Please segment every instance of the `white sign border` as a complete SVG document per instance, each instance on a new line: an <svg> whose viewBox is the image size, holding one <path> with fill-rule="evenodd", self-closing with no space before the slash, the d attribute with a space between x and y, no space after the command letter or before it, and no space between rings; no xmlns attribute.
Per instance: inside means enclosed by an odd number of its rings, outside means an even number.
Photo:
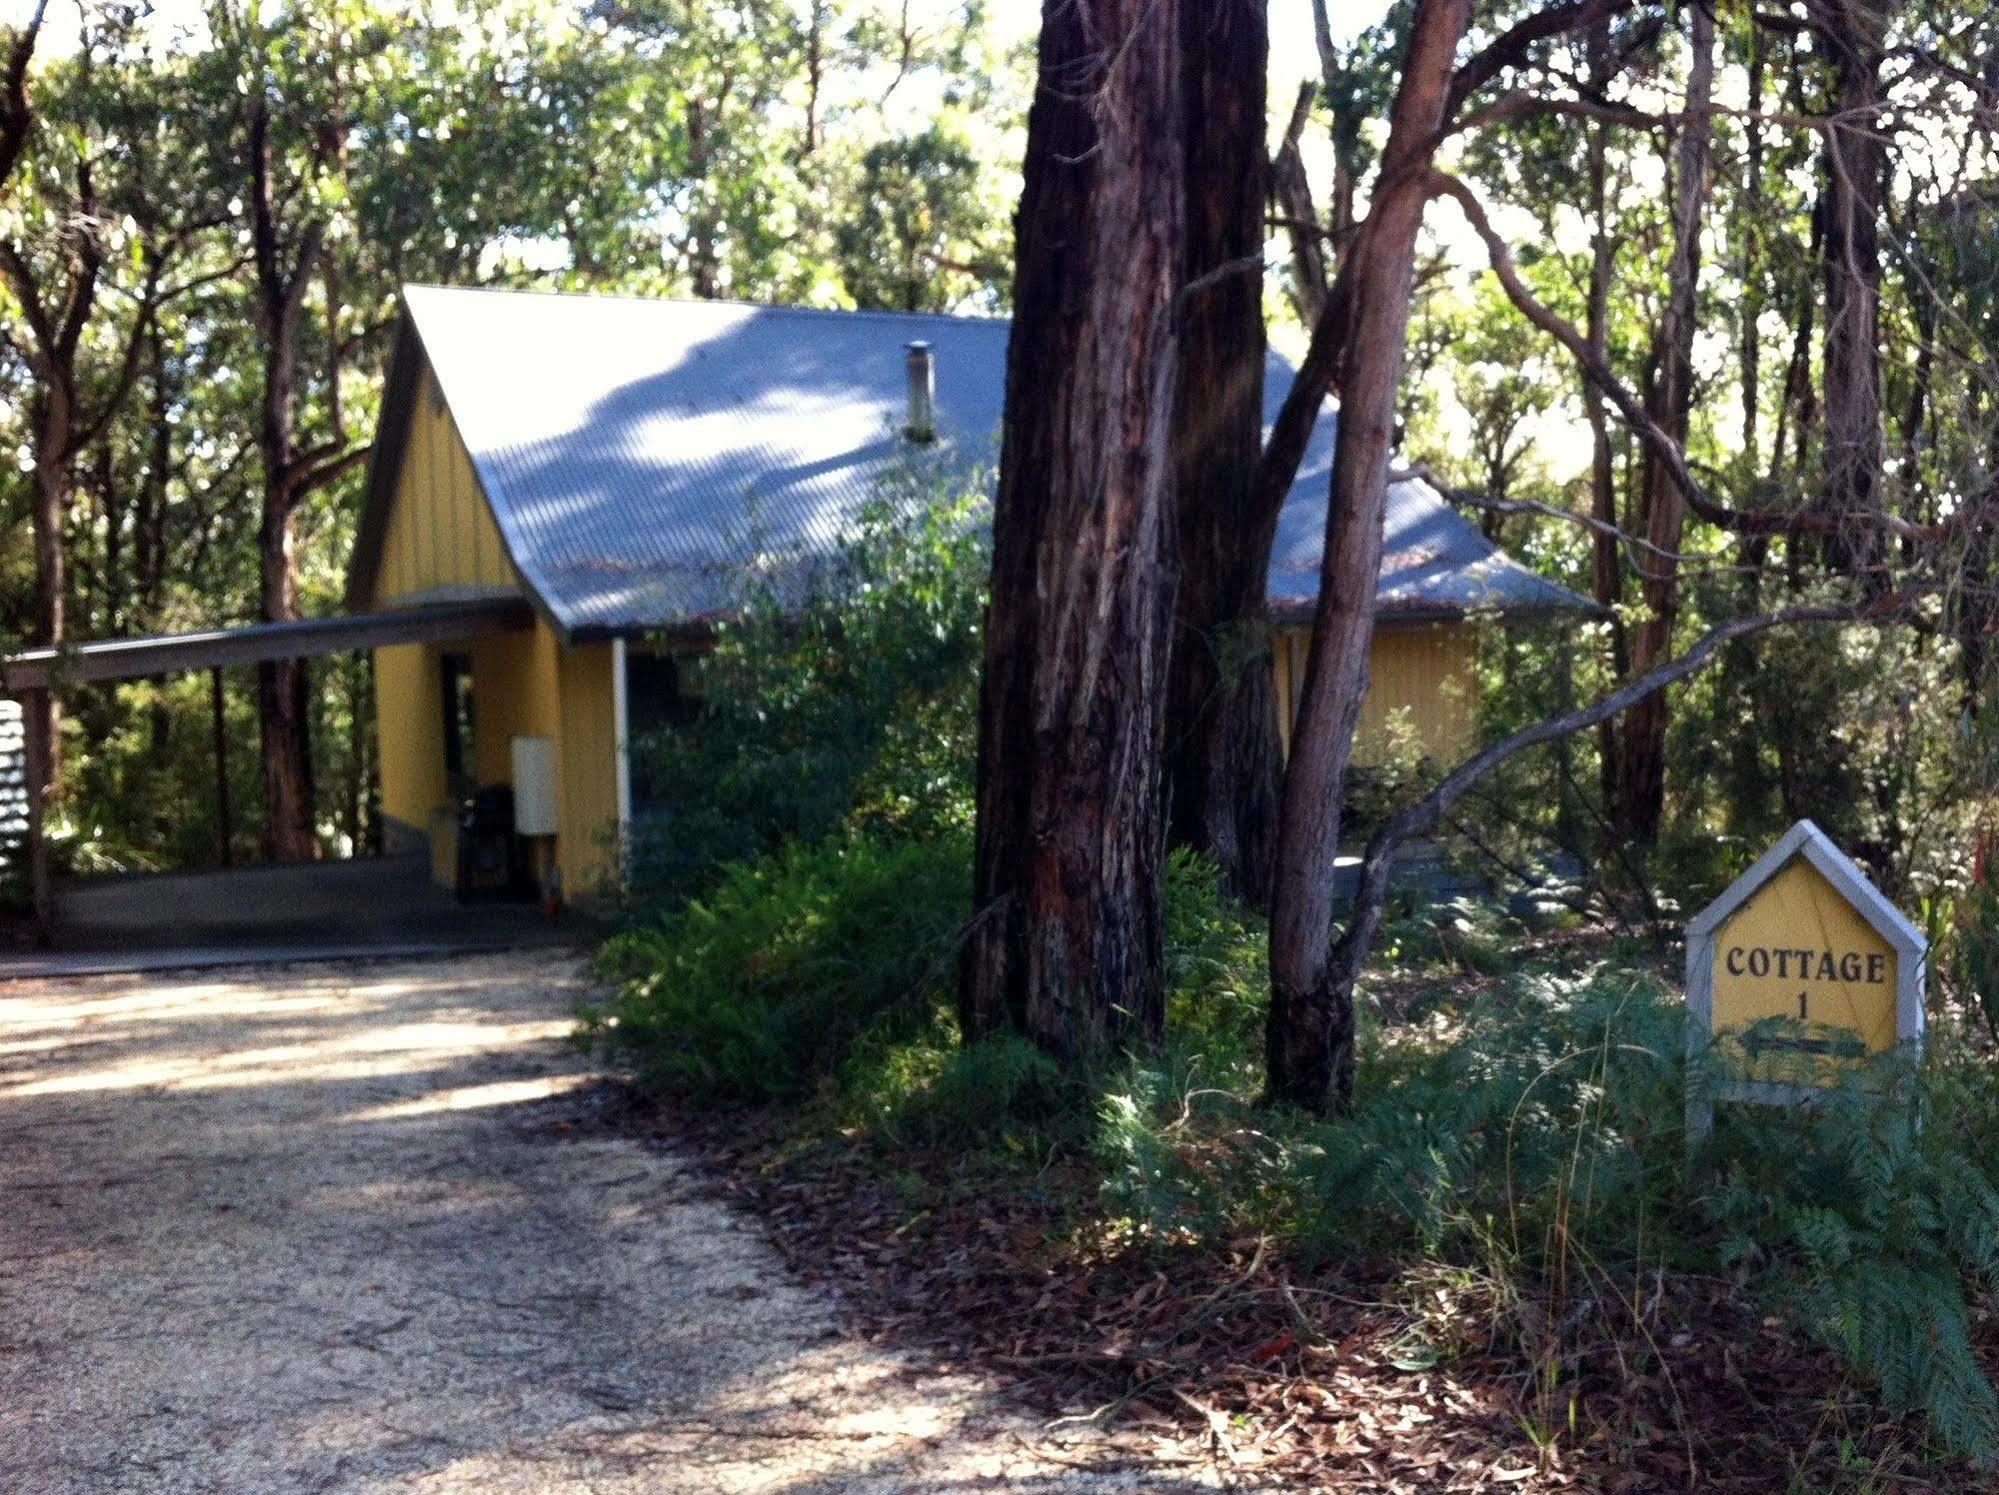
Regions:
<svg viewBox="0 0 1999 1495"><path fill-rule="evenodd" d="M1711 1131L1714 1099L1769 1104L1810 1104L1822 1094L1820 1087L1727 1079L1706 1092L1695 1085L1695 1067L1714 1039L1713 955L1717 937L1726 920L1797 858L1804 857L1897 952L1897 1040L1920 1049L1924 1035L1928 940L1874 885L1863 872L1813 821L1803 818L1687 925L1685 987L1689 1018L1686 1036L1687 1073L1686 1126L1690 1147L1697 1145Z"/></svg>

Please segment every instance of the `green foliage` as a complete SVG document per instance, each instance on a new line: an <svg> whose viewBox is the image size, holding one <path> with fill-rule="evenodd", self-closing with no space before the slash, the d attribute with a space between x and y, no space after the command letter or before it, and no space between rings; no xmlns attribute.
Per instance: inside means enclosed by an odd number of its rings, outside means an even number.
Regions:
<svg viewBox="0 0 1999 1495"><path fill-rule="evenodd" d="M1324 1260L1383 1253L1455 1266L1513 1286L1507 1297L1583 1291L1578 1275L1625 1282L1658 1265L1735 1274L1843 1354L1893 1413L1923 1413L1946 1451L1981 1456L1999 1442L1999 1407L1971 1348L1967 1286L1999 1288L1999 1092L1959 1039L1942 1034L1922 1068L1897 1055L1861 1068L1819 1106L1789 1110L1724 1105L1700 1172L1689 1178L1685 1130L1684 1004L1657 982L1608 965L1571 975L1525 972L1500 993L1401 1027L1365 1030L1355 1103L1347 1115L1321 1120L1254 1110L1251 1085L1217 1089L1175 1062L1135 1071L1101 1100L1098 1140L1108 1203L1156 1239L1276 1230ZM1254 1066L1241 1056L1221 1069L1247 1079Z"/></svg>
<svg viewBox="0 0 1999 1495"><path fill-rule="evenodd" d="M857 306L905 311L947 311L1006 281L1007 271L984 242L995 220L992 210L979 200L980 167L971 144L961 131L936 123L920 135L881 141L869 147L861 158L858 187L845 219L837 226L835 242L848 269L845 283Z"/></svg>
<svg viewBox="0 0 1999 1495"><path fill-rule="evenodd" d="M883 500L870 508L835 560L812 577L802 598L773 583L745 599L739 620L721 627L714 651L701 664L702 705L694 720L640 740L633 759L654 809L634 829L629 899L637 907L668 906L696 892L720 863L758 856L787 841L825 836L852 822L884 837L924 835L969 824L974 725L987 544L976 501Z"/></svg>
<svg viewBox="0 0 1999 1495"><path fill-rule="evenodd" d="M632 1062L649 1085L699 1099L765 1100L802 1095L834 1073L857 1042L902 1042L932 1026L955 966L951 956L969 899L969 842L961 832L931 838L891 840L859 834L785 846L759 859L728 864L709 894L672 913L619 932L602 950L599 969L621 985L614 1001L586 1017L586 1034Z"/></svg>
<svg viewBox="0 0 1999 1495"><path fill-rule="evenodd" d="M1925 1413L1945 1447L1958 1454L1989 1454L1999 1442L1999 1399L1971 1351L1967 1281L1988 1292L1999 1285L1999 1189L1995 1189L1990 1151L1973 1147L1990 1136L1965 1105L1974 1098L1948 1076L1921 1077L1900 1063L1878 1066L1819 1105L1784 1118L1724 1116L1711 1203L1723 1259L1754 1265L1809 1326L1874 1382L1889 1413Z"/></svg>
<svg viewBox="0 0 1999 1495"><path fill-rule="evenodd" d="M1021 1037L1001 1036L970 1045L958 1044L955 1025L941 1009L936 1026L906 1042L873 1042L862 1046L841 1070L838 1112L846 1121L867 1129L879 1143L982 1151L1029 1158L1045 1155L1052 1138L1073 1139L1089 1082Z"/></svg>
<svg viewBox="0 0 1999 1495"><path fill-rule="evenodd" d="M1989 1035L1999 1040L1999 890L1990 879L1979 879L1957 907L1955 924L1948 949L1949 966L1955 987L1982 1020Z"/></svg>

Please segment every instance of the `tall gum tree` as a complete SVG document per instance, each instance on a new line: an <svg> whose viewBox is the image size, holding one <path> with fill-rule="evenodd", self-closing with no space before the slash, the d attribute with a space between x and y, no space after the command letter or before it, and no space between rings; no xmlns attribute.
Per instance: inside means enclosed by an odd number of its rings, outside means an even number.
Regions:
<svg viewBox="0 0 1999 1495"><path fill-rule="evenodd" d="M1689 54L1686 106L1675 144L1671 179L1673 245L1668 264L1665 318L1658 332L1651 399L1653 422L1682 450L1687 443L1693 399L1693 364L1702 233L1710 199L1711 109L1715 55L1715 21L1707 6L1697 0L1685 6ZM1643 526L1647 543L1640 590L1644 611L1630 634L1629 672L1636 677L1651 671L1669 654L1679 600L1679 554L1687 515L1687 503L1666 463L1652 452L1643 468ZM1622 766L1617 778L1620 828L1643 843L1657 838L1665 801L1667 694L1652 692L1632 706L1622 730Z"/></svg>
<svg viewBox="0 0 1999 1495"><path fill-rule="evenodd" d="M1827 563L1848 574L1864 575L1883 558L1883 531L1871 521L1881 509L1880 476L1884 460L1880 334L1881 257L1880 223L1887 180L1887 142L1882 71L1887 28L1897 8L1897 0L1831 0L1813 8L1818 33L1833 56L1834 88L1824 154L1824 213L1823 454L1819 505L1828 516L1850 522L1826 538ZM1876 588L1882 579L1872 575L1865 584Z"/></svg>
<svg viewBox="0 0 1999 1495"><path fill-rule="evenodd" d="M300 432L307 383L302 368L308 295L324 267L335 202L344 196L343 154L359 87L347 75L356 55L383 46L386 33L373 23L352 34L335 25L320 31L309 18L286 16L269 25L249 9L219 17L226 46L233 48L243 102L221 160L239 165L242 206L250 245L249 288L260 361L256 431L262 483L258 538L258 605L264 622L300 618L298 519L306 499L361 464L370 448L365 440L351 441L337 424L317 440ZM262 853L272 860L307 860L318 854L308 673L303 660L278 660L256 666L263 804ZM329 409L338 420L336 361L328 365Z"/></svg>
<svg viewBox="0 0 1999 1495"><path fill-rule="evenodd" d="M1163 1025L1161 870L1164 839L1161 763L1173 594L1173 411L1185 240L1179 6L1176 0L1045 0L1016 234L1016 273L980 714L974 920L963 951L959 1010L968 1041L1011 1027L1063 1058L1155 1042Z"/></svg>
<svg viewBox="0 0 1999 1495"><path fill-rule="evenodd" d="M1167 754L1171 838L1212 855L1232 891L1257 904L1268 902L1281 770L1270 657L1261 616L1278 508L1256 502L1255 475L1261 446L1265 340L1262 310L1262 258L1268 170L1263 138L1268 47L1264 0L1214 0L1182 11L1187 197L1186 277L1175 422L1180 579L1172 655Z"/></svg>
<svg viewBox="0 0 1999 1495"><path fill-rule="evenodd" d="M1342 275L1352 281L1340 377L1342 405L1314 630L1286 776L1270 939L1272 992L1267 1035L1268 1081L1273 1096L1317 1108L1350 1090L1353 1061L1352 994L1336 991L1331 967L1335 871L1345 779L1368 671L1404 345L1410 314L1416 242L1431 189L1430 168L1451 107L1454 56L1468 25L1470 0L1416 0L1406 57L1370 210Z"/></svg>

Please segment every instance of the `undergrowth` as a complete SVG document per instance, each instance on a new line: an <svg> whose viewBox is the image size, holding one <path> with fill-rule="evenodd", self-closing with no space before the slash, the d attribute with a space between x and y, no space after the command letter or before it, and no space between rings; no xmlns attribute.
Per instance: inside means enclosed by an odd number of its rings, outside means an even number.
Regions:
<svg viewBox="0 0 1999 1495"><path fill-rule="evenodd" d="M1051 1156L1070 1160L1076 1211L1096 1234L1162 1250L1254 1234L1286 1241L1302 1261L1397 1260L1417 1271L1460 1270L1491 1286L1496 1312L1618 1293L1662 1269L1718 1275L1820 1337L1875 1386L1885 1411L1924 1414L1941 1450L1975 1456L1999 1445L1999 1407L1972 1350L1973 1301L1999 1274L1999 1118L1990 1081L1956 1032L1937 1035L1922 1066L1890 1058L1808 1111L1725 1107L1705 1151L1688 1167L1684 1003L1654 975L1618 961L1514 969L1467 1002L1444 997L1413 1021L1364 1020L1356 1096L1349 1113L1323 1119L1259 1104L1264 942L1257 923L1222 898L1204 865L1176 856L1168 880L1169 1043L1153 1058L1078 1076L1018 1039L961 1047L950 1002L970 850L962 833L910 841L857 832L729 867L710 896L613 940L602 959L620 994L588 1021L593 1038L628 1057L652 1086L692 1099L788 1103L795 1131L857 1142L887 1168L914 1151L950 1154L960 1174L1035 1188ZM1560 1346L1514 1314L1524 1353L1559 1358ZM1427 937L1419 927L1397 935L1404 962L1422 955ZM1428 950L1439 971L1464 970L1446 943Z"/></svg>
<svg viewBox="0 0 1999 1495"><path fill-rule="evenodd" d="M697 1104L761 1104L796 1157L821 1151L880 1173L912 1212L997 1189L1059 1202L1079 1246L1171 1255L1256 1238L1335 1274L1349 1262L1384 1264L1410 1286L1412 1325L1394 1363L1424 1364L1479 1335L1516 1346L1531 1385L1552 1392L1589 1347L1612 1338L1611 1307L1638 1304L1670 1274L1799 1324L1841 1355L1890 1414L1922 1413L1938 1450L1973 1457L1999 1451L1999 1405L1974 1353L1978 1309L1999 1271L1999 1091L1968 1022L1934 1028L1923 1060L1881 1059L1811 1109L1720 1108L1712 1135L1690 1160L1686 1102L1711 1084L1712 1066L1687 1063L1684 1001L1654 973L1657 951L1612 939L1536 941L1486 903L1405 909L1384 931L1360 1016L1357 1088L1348 1111L1325 1119L1262 1103L1261 1047L1269 984L1261 922L1222 897L1213 870L1182 854L1170 859L1166 890L1167 1039L1160 1052L1079 1072L1016 1038L963 1046L951 1002L971 877L970 749L981 555L956 506L877 512L825 589L798 611L750 608L705 665L708 708L695 724L648 746L650 768L679 793L636 859L627 925L599 958L616 995L585 1017L583 1039L625 1060L652 1089ZM1999 911L1967 900L1951 969L1975 1011L1999 963ZM1559 1437L1560 1408L1552 1403L1535 1439Z"/></svg>

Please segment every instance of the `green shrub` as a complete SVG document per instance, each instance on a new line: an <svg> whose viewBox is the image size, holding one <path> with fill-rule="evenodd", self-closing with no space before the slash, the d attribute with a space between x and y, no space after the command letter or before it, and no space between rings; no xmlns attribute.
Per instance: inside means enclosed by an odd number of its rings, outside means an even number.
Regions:
<svg viewBox="0 0 1999 1495"><path fill-rule="evenodd" d="M1999 882L1983 877L1975 881L1956 903L1947 951L1947 966L1960 997L1978 1014L1990 1036L1999 1040Z"/></svg>
<svg viewBox="0 0 1999 1495"><path fill-rule="evenodd" d="M629 1060L652 1087L699 1099L766 1100L798 1096L832 1075L856 1043L905 1040L932 1027L954 972L953 950L969 901L969 845L963 833L892 841L861 834L785 846L764 857L723 867L711 892L677 910L615 935L599 957L603 973L622 985L609 1005L586 1014L585 1035Z"/></svg>
<svg viewBox="0 0 1999 1495"><path fill-rule="evenodd" d="M740 599L737 617L719 627L714 651L698 665L702 706L691 721L643 736L634 747L634 768L654 806L632 830L626 893L633 911L652 914L701 893L724 864L755 858L788 841L818 839L853 824L884 836L918 836L968 826L988 545L977 500L939 500L919 493L872 503L831 562L813 572L801 597L769 585Z"/></svg>
<svg viewBox="0 0 1999 1495"><path fill-rule="evenodd" d="M1040 1157L1057 1137L1073 1137L1081 1098L1089 1093L1087 1079L1065 1069L1028 1040L1008 1035L965 1046L958 1042L956 1025L942 1011L934 1027L901 1043L880 1043L851 1060L841 1076L846 1115L884 1143L996 1151L1004 1155Z"/></svg>
<svg viewBox="0 0 1999 1495"><path fill-rule="evenodd" d="M1966 1282L1999 1287L1999 1192L1992 1186L1990 1153L1966 1147L1979 1130L1955 1116L1950 1081L1893 1058L1871 1067L1817 1106L1774 1115L1733 1107L1718 1123L1716 1180L1707 1202L1721 1231L1720 1259L1747 1267L1808 1326L1876 1384L1887 1412L1926 1414L1946 1448L1961 1454L1988 1454L1999 1441L1999 1402L1971 1350Z"/></svg>

